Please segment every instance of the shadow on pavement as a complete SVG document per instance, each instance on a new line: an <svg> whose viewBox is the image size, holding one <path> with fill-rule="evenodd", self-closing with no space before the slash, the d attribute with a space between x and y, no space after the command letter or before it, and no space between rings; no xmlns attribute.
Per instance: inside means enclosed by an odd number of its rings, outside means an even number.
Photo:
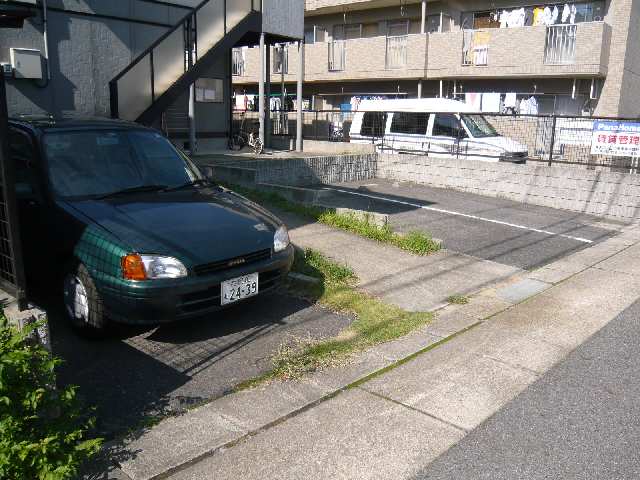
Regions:
<svg viewBox="0 0 640 480"><path fill-rule="evenodd" d="M48 310L54 353L65 360L58 373L58 383L78 385L80 396L87 405L96 407L98 434L108 439L150 424L155 416L181 413L188 409L228 393L240 382L265 372L270 368L272 356L282 344L294 337L320 338L335 335L351 323L349 317L334 314L300 299L279 293L252 299L227 310L189 321L149 328L118 326L107 339L95 340L80 337L67 323L61 307L51 300L40 302Z"/></svg>

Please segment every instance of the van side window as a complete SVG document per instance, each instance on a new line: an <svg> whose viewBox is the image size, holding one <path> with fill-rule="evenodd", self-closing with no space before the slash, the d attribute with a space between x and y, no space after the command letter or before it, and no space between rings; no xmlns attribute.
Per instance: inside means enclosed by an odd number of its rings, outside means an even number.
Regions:
<svg viewBox="0 0 640 480"><path fill-rule="evenodd" d="M391 127L391 132L394 133L411 134L426 135L429 117L429 113L419 112L398 112L394 114Z"/></svg>
<svg viewBox="0 0 640 480"><path fill-rule="evenodd" d="M460 122L456 116L452 114L436 114L435 117L433 127L433 136L441 136L457 138L466 137L466 134Z"/></svg>
<svg viewBox="0 0 640 480"><path fill-rule="evenodd" d="M384 135L386 126L387 117L387 113L381 112L365 112L363 118L361 128L361 136L381 137Z"/></svg>

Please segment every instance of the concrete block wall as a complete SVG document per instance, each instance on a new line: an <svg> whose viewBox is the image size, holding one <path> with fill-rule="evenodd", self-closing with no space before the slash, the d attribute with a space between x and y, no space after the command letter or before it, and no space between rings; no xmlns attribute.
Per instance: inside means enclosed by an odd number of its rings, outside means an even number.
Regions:
<svg viewBox="0 0 640 480"><path fill-rule="evenodd" d="M263 183L283 185L299 186L346 182L376 178L377 154L367 154L365 155L335 155L314 157L268 160L258 162L256 166L257 170L256 183Z"/></svg>
<svg viewBox="0 0 640 480"><path fill-rule="evenodd" d="M617 219L623 221L634 221L640 213L640 175L597 171L566 167L551 167L540 165L520 165L463 160L445 159L421 156L379 154L377 170L378 177L398 181L408 181L442 188L446 188L544 206Z"/></svg>

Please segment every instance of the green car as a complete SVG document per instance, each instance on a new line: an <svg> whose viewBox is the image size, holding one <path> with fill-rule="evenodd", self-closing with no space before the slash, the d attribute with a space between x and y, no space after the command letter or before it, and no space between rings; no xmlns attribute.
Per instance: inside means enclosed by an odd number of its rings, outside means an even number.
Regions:
<svg viewBox="0 0 640 480"><path fill-rule="evenodd" d="M291 268L294 255L286 227L272 214L241 196L208 180L192 161L175 147L159 132L131 123L108 120L48 119L10 120L9 145L15 168L17 194L27 276L30 287L50 289L55 283L69 319L76 328L95 333L103 331L110 321L132 324L159 324L207 314L247 298L276 289Z"/></svg>

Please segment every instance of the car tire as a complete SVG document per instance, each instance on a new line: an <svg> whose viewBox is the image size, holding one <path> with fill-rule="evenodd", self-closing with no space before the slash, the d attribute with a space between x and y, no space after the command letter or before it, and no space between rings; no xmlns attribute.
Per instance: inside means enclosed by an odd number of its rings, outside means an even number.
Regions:
<svg viewBox="0 0 640 480"><path fill-rule="evenodd" d="M68 320L75 329L88 336L97 337L104 335L108 325L108 321L105 315L102 299L86 267L81 263L70 264L65 272L63 278L62 294L64 310Z"/></svg>

